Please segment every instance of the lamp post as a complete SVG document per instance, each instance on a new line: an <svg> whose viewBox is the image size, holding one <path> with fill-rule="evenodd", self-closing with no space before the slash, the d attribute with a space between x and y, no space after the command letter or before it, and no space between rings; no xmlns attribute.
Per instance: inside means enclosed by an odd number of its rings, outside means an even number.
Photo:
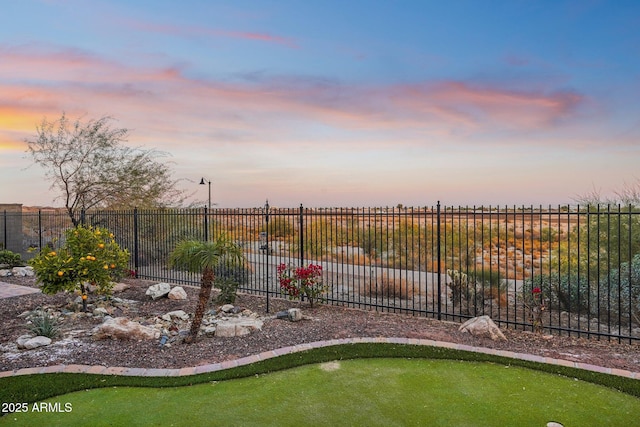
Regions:
<svg viewBox="0 0 640 427"><path fill-rule="evenodd" d="M203 176L199 184L202 185L208 184L208 206L209 212L211 209L211 183L213 183L209 180L206 180Z"/></svg>

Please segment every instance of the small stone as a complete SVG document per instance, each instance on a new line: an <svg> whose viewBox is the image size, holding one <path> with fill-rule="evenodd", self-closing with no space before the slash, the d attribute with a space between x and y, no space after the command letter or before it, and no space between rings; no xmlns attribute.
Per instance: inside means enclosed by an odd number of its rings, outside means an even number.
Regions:
<svg viewBox="0 0 640 427"><path fill-rule="evenodd" d="M2 269L1 271L0 269L0 277L8 277L12 275L11 270L6 269Z"/></svg>
<svg viewBox="0 0 640 427"><path fill-rule="evenodd" d="M219 309L223 312L227 313L231 312L234 308L235 307L231 304L225 304Z"/></svg>
<svg viewBox="0 0 640 427"><path fill-rule="evenodd" d="M557 422L551 421L546 424L546 427L564 427L563 425Z"/></svg>
<svg viewBox="0 0 640 427"><path fill-rule="evenodd" d="M179 286L175 286L177 287L172 288L170 292L168 294L168 298L172 300L186 300L187 298L187 294L185 290L181 287Z"/></svg>
<svg viewBox="0 0 640 427"><path fill-rule="evenodd" d="M182 320L189 320L189 316L185 311L181 310L177 310L169 312L162 316L162 319L171 321L175 318Z"/></svg>
<svg viewBox="0 0 640 427"><path fill-rule="evenodd" d="M109 314L107 310L108 309L106 309L102 307L99 307L94 310L93 311L93 315L96 317L103 317Z"/></svg>
<svg viewBox="0 0 640 427"><path fill-rule="evenodd" d="M130 285L123 283L117 283L113 286L112 291L113 293L117 293L121 292L130 288Z"/></svg>
<svg viewBox="0 0 640 427"><path fill-rule="evenodd" d="M301 310L297 308L292 308L288 310L288 319L293 322L295 322L299 321L303 319L303 315Z"/></svg>
<svg viewBox="0 0 640 427"><path fill-rule="evenodd" d="M32 267L28 266L30 267L15 267L11 270L11 274L14 276L21 277L30 277L34 276L34 272Z"/></svg>
<svg viewBox="0 0 640 427"><path fill-rule="evenodd" d="M154 300L166 296L171 290L171 286L167 283L158 283L147 288L146 295L151 297Z"/></svg>
<svg viewBox="0 0 640 427"><path fill-rule="evenodd" d="M30 335L22 335L16 340L17 348L20 349L24 349L25 347L25 343L32 338L34 338Z"/></svg>

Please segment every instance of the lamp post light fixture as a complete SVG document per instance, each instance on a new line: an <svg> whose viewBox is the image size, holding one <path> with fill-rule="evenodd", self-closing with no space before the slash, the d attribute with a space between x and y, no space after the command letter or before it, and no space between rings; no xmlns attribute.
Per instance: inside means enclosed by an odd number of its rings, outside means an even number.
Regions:
<svg viewBox="0 0 640 427"><path fill-rule="evenodd" d="M203 176L200 181L199 185L205 185L206 182L208 185L208 206L209 212L211 209L211 186L212 182L210 180L206 180Z"/></svg>

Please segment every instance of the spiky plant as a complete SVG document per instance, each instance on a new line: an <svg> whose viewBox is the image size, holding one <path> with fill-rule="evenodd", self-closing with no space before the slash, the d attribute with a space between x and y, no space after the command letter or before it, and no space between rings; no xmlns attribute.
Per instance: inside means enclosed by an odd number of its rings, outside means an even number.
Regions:
<svg viewBox="0 0 640 427"><path fill-rule="evenodd" d="M58 318L54 316L46 310L38 309L29 316L28 318L30 322L29 328L31 332L37 336L44 336L52 339L57 337L60 333Z"/></svg>
<svg viewBox="0 0 640 427"><path fill-rule="evenodd" d="M201 241L189 240L179 243L169 256L169 266L174 269L196 273L201 273L201 283L198 302L188 337L185 341L189 343L196 341L198 332L200 328L207 304L210 298L215 277L214 269L221 264L233 265L244 263L244 258L242 249L223 234L212 241Z"/></svg>

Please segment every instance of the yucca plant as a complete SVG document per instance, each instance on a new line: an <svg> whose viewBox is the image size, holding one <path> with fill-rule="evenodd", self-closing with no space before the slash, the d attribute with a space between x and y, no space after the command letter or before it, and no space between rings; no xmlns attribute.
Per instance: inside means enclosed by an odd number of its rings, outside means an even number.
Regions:
<svg viewBox="0 0 640 427"><path fill-rule="evenodd" d="M37 336L44 336L52 339L57 337L60 333L60 329L58 319L49 312L45 310L39 309L29 316L30 325L29 328L31 332Z"/></svg>
<svg viewBox="0 0 640 427"><path fill-rule="evenodd" d="M242 249L223 234L212 241L201 241L189 240L179 243L169 256L169 266L174 269L202 274L198 302L191 326L189 335L185 341L189 343L196 341L207 304L210 298L215 277L214 269L220 265L235 265L245 263Z"/></svg>

